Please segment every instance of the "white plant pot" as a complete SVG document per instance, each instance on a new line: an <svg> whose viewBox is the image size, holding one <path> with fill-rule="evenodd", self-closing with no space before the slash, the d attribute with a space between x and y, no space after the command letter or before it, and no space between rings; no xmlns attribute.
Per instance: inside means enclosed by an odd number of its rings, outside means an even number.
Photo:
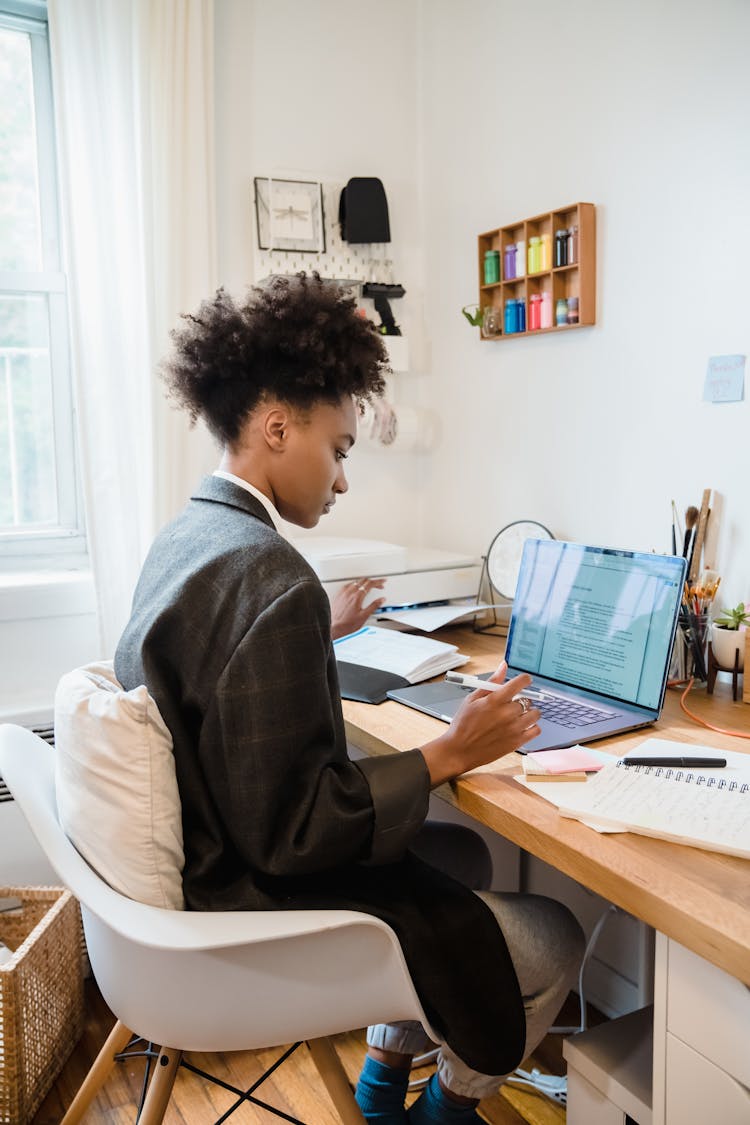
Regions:
<svg viewBox="0 0 750 1125"><path fill-rule="evenodd" d="M746 627L742 626L737 630L726 629L713 624L711 628L711 642L714 658L722 668L730 671L734 669L735 661L735 653L739 650L739 669L742 670L744 666L744 658Z"/></svg>

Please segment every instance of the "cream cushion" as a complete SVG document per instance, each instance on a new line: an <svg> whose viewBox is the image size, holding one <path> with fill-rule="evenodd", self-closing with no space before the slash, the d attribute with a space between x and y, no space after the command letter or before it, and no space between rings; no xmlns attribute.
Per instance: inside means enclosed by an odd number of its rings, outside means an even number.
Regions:
<svg viewBox="0 0 750 1125"><path fill-rule="evenodd" d="M63 830L90 865L117 891L141 903L173 909L183 909L182 872L184 861L180 802L176 779L172 738L145 686L125 691L115 678L112 662L99 662L72 671L61 678L55 697L55 779L58 810Z"/></svg>

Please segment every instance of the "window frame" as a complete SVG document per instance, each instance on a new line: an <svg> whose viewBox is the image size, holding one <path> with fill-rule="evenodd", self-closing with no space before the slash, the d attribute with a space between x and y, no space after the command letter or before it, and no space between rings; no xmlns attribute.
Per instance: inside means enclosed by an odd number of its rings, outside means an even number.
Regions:
<svg viewBox="0 0 750 1125"><path fill-rule="evenodd" d="M42 268L38 271L0 270L0 296L46 295L48 300L49 328L49 357L51 376L55 478L58 518L56 526L38 529L24 528L0 530L0 571L62 566L66 569L88 566L75 434L75 406L72 382L66 277L61 266L61 233L53 98L46 3L41 0L0 0L0 27L29 34L30 40L34 103L41 240Z"/></svg>

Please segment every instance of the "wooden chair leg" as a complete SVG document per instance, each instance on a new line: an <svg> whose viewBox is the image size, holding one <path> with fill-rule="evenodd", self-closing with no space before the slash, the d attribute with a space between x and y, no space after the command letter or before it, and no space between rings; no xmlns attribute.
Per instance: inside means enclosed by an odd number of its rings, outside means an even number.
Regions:
<svg viewBox="0 0 750 1125"><path fill-rule="evenodd" d="M61 1125L77 1125L81 1121L87 1110L106 1080L114 1064L115 1055L124 1049L132 1037L132 1032L119 1021L117 1021L62 1120Z"/></svg>
<svg viewBox="0 0 750 1125"><path fill-rule="evenodd" d="M162 1125L163 1120L171 1094L182 1055L181 1051L162 1047L156 1065L156 1069L151 1081L138 1125Z"/></svg>
<svg viewBox="0 0 750 1125"><path fill-rule="evenodd" d="M343 1125L365 1125L365 1120L358 1106L341 1061L330 1039L326 1037L306 1041L316 1067L339 1115Z"/></svg>

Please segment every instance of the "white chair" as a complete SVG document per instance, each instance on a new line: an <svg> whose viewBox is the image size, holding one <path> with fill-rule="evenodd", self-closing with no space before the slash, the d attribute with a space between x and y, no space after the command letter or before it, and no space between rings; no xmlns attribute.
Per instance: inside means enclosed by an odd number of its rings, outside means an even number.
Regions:
<svg viewBox="0 0 750 1125"><path fill-rule="evenodd" d="M162 1047L139 1122L143 1125L162 1123L183 1051L211 1052L266 1048L306 1039L316 1066L345 1125L364 1122L329 1035L376 1023L415 1018L428 1026L394 932L376 917L346 909L278 912L187 912L150 907L122 896L104 882L74 848L59 826L54 786L54 749L32 733L15 725L0 726L0 772L59 877L80 902L89 957L97 983L117 1022L61 1124L79 1123L109 1073L115 1056L131 1038L131 1032Z"/></svg>

